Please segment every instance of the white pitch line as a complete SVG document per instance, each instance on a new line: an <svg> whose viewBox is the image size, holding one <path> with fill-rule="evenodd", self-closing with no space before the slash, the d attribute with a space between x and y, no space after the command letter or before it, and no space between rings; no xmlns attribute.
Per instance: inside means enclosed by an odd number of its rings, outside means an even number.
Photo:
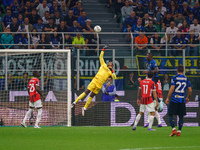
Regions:
<svg viewBox="0 0 200 150"><path fill-rule="evenodd" d="M196 148L200 147L200 146L179 146L177 147L156 147L142 148L138 148L124 149L119 149L122 150L146 150L159 149L176 149L180 148L185 149Z"/></svg>

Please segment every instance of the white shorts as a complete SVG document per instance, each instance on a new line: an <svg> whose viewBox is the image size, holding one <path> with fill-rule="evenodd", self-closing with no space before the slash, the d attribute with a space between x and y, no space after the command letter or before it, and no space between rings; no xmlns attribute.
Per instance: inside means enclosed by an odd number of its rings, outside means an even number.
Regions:
<svg viewBox="0 0 200 150"><path fill-rule="evenodd" d="M148 112L155 112L155 107L153 102L147 105L141 104L140 105L140 112L143 112L144 113L147 108Z"/></svg>
<svg viewBox="0 0 200 150"><path fill-rule="evenodd" d="M39 108L42 107L42 103L41 100L39 100L35 102L30 102L29 100L29 107Z"/></svg>

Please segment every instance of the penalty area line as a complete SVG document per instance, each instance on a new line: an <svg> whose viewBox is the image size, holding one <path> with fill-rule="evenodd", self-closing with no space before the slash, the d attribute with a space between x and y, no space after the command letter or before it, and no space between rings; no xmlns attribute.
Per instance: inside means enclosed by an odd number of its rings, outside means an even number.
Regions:
<svg viewBox="0 0 200 150"><path fill-rule="evenodd" d="M160 149L181 149L179 148L185 149L196 148L200 147L200 146L176 146L174 147L156 147L142 148L138 148L124 149L118 149L121 150L147 150Z"/></svg>

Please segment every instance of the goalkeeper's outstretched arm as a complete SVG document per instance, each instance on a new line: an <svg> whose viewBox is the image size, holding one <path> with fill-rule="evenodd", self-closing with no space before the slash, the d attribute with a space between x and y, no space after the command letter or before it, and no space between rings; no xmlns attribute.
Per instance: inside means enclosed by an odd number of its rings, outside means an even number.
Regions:
<svg viewBox="0 0 200 150"><path fill-rule="evenodd" d="M108 45L105 45L102 50L99 57L100 61L101 66L102 65L106 63L105 62L103 58L105 49L109 48L108 47Z"/></svg>

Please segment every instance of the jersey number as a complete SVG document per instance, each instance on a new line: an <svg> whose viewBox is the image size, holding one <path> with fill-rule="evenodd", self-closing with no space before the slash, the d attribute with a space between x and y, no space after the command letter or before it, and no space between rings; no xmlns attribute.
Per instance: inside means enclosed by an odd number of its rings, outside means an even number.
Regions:
<svg viewBox="0 0 200 150"><path fill-rule="evenodd" d="M175 92L180 93L184 93L185 87L186 87L186 83L184 82L180 83L182 82L178 82L176 83L177 87L175 90ZM183 87L181 90L182 85Z"/></svg>
<svg viewBox="0 0 200 150"><path fill-rule="evenodd" d="M34 84L29 84L30 88L30 92L34 92L35 90Z"/></svg>
<svg viewBox="0 0 200 150"><path fill-rule="evenodd" d="M143 93L146 94L147 94L148 89L148 85L143 85Z"/></svg>

